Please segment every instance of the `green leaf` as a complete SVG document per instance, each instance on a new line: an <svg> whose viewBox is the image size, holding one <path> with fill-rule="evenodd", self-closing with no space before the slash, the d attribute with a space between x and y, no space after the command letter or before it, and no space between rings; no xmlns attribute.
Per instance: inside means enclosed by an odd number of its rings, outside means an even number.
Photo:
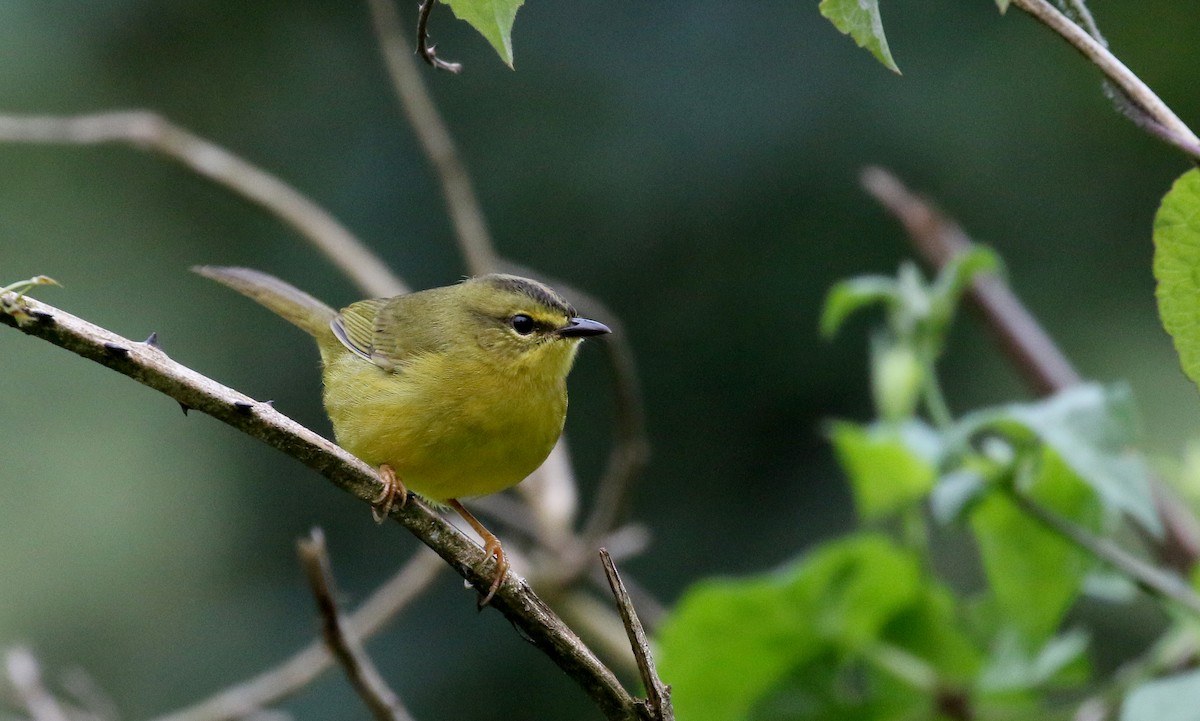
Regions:
<svg viewBox="0 0 1200 721"><path fill-rule="evenodd" d="M742 719L796 673L814 662L827 665L876 643L886 625L921 601L923 590L919 561L912 553L897 548L885 536L866 534L827 544L781 572L751 578L704 581L689 589L661 629L659 665L663 679L673 687L673 701L679 717L697 721L732 721Z"/></svg>
<svg viewBox="0 0 1200 721"><path fill-rule="evenodd" d="M1003 270L1003 263L999 255L989 247L981 244L972 244L966 250L955 253L938 274L932 288L933 303L938 315L936 321L943 325L948 324L963 292L978 275L985 273L995 273ZM948 328L939 328L940 333L944 335Z"/></svg>
<svg viewBox="0 0 1200 721"><path fill-rule="evenodd" d="M895 279L885 276L862 276L839 282L832 287L827 295L820 323L821 334L827 338L834 336L846 318L859 309L874 304L891 304L897 302L897 289Z"/></svg>
<svg viewBox="0 0 1200 721"><path fill-rule="evenodd" d="M1200 670L1192 670L1187 672L1147 682L1134 689L1126 698L1121 708L1120 721L1193 721L1196 717L1196 703L1200 696Z"/></svg>
<svg viewBox="0 0 1200 721"><path fill-rule="evenodd" d="M848 475L859 514L865 520L874 520L900 510L921 500L932 489L936 474L936 459L939 453L939 438L933 430L918 421L911 421L903 424L878 424L863 426L848 422L837 422L832 425L831 437L839 463Z"/></svg>
<svg viewBox="0 0 1200 721"><path fill-rule="evenodd" d="M1153 237L1155 248L1153 271L1157 282L1156 295L1160 317L1164 327L1171 336L1185 373L1194 383L1200 385L1200 169L1192 169L1178 178L1163 199L1154 221Z"/></svg>
<svg viewBox="0 0 1200 721"><path fill-rule="evenodd" d="M1083 580L1094 563L1089 554L1045 527L1020 509L1005 494L993 493L978 503L971 514L970 523L978 544L989 586L999 607L1030 643L1039 643L1052 635L1081 590ZM1095 504L1093 494L1052 450L1043 447L1037 477L1028 493L1037 502L1073 520L1093 515Z"/></svg>
<svg viewBox="0 0 1200 721"><path fill-rule="evenodd" d="M821 14L832 22L839 31L852 37L858 46L867 49L885 66L899 75L900 72L891 55L884 32L877 0L821 0L819 7Z"/></svg>
<svg viewBox="0 0 1200 721"><path fill-rule="evenodd" d="M1162 528L1147 481L1147 470L1141 458L1129 448L1136 435L1137 422L1131 394L1127 386L1118 385L1108 388L1095 384L1079 384L1042 401L1026 404L1014 404L998 409L991 409L971 414L960 421L959 432L970 435L990 427L1008 432L1005 427L1014 425L1027 429L1052 448L1081 480L1093 489L1111 513L1126 513L1152 534L1161 535Z"/></svg>
<svg viewBox="0 0 1200 721"><path fill-rule="evenodd" d="M504 62L511 68L513 64L513 55L511 35L516 13L525 0L442 0L443 3L450 6L456 17L469 23L488 40Z"/></svg>

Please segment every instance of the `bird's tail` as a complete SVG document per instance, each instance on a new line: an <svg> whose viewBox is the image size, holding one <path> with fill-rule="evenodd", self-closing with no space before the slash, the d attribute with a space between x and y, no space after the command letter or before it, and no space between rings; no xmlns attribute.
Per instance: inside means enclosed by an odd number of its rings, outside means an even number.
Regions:
<svg viewBox="0 0 1200 721"><path fill-rule="evenodd" d="M259 271L242 267L194 266L192 271L223 284L254 300L315 337L320 341L331 335L330 323L336 315L336 311L318 299L275 277Z"/></svg>

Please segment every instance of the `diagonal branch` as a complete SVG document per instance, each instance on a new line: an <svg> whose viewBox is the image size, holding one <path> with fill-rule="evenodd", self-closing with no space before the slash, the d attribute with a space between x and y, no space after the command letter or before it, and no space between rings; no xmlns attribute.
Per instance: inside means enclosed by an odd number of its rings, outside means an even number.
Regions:
<svg viewBox="0 0 1200 721"><path fill-rule="evenodd" d="M322 620L322 634L327 646L341 665L354 688L378 721L412 721L412 717L404 707L396 693L387 685L340 610L336 597L335 584L323 531L319 528L312 528L309 538L298 541L298 553Z"/></svg>
<svg viewBox="0 0 1200 721"><path fill-rule="evenodd" d="M407 292L404 283L390 271L382 261L328 212L282 180L220 146L170 122L161 116L149 111L118 111L74 116L36 116L0 115L0 142L85 145L123 143L162 154L259 205L295 229L371 296L390 296Z"/></svg>
<svg viewBox="0 0 1200 721"><path fill-rule="evenodd" d="M252 678L225 689L200 702L158 718L153 721L232 721L248 717L254 713L300 691L333 665L333 659L325 644L317 639L279 665ZM359 638L365 639L375 634L384 624L424 590L445 565L433 552L424 549L406 563L396 574L364 601L358 609L348 617L348 623Z"/></svg>
<svg viewBox="0 0 1200 721"><path fill-rule="evenodd" d="M370 504L384 487L374 470L336 445L273 409L174 361L153 345L135 342L41 302L8 294L0 296L0 321L131 377L140 383L168 395L186 407L201 411L292 456L328 478L334 485ZM522 580L509 573L491 603L526 637L584 689L608 719L627 721L637 718L637 705L613 674L557 615ZM440 556L476 588L491 583L490 567L481 549L417 499L412 499L402 508L393 509L392 517Z"/></svg>
<svg viewBox="0 0 1200 721"><path fill-rule="evenodd" d="M1130 102L1134 108L1124 110L1138 125L1187 154L1195 161L1200 161L1200 138L1135 74L1110 52L1102 41L1094 37L1045 0L1010 0L1017 6L1060 35L1103 73Z"/></svg>
<svg viewBox="0 0 1200 721"><path fill-rule="evenodd" d="M645 703L651 719L655 721L674 721L675 717L671 697L671 688L664 684L658 674L645 631L613 560L606 549L601 548L599 552L609 584L615 599L623 624L626 628L629 640L647 696Z"/></svg>

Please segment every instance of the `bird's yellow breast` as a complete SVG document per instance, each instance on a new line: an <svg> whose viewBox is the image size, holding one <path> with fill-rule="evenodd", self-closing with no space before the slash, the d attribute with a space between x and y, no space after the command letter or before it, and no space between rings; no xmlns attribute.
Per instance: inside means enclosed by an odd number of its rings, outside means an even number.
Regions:
<svg viewBox="0 0 1200 721"><path fill-rule="evenodd" d="M433 502L494 493L519 483L545 460L562 431L567 405L565 378L574 349L562 348L563 354L550 354L532 365L516 365L501 372L476 357L434 353L413 357L391 372L348 352L324 353L324 401L339 444L371 465L389 464L406 487Z"/></svg>

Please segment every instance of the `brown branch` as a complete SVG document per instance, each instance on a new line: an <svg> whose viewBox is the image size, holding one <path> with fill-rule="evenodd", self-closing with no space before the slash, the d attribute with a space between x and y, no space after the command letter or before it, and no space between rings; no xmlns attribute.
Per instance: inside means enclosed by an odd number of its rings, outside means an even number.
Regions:
<svg viewBox="0 0 1200 721"><path fill-rule="evenodd" d="M645 631L613 561L606 549L600 548L599 554L631 646L647 696L645 703L650 719L657 721L674 721L674 712L672 704L670 687L664 684L658 675Z"/></svg>
<svg viewBox="0 0 1200 721"><path fill-rule="evenodd" d="M146 111L122 111L73 116L30 116L0 115L0 142L84 145L124 143L139 149L154 151L175 160L199 175L210 179L262 207L295 229L370 295L389 296L406 292L406 286L358 239L325 210L285 182L218 145L170 122L157 114Z"/></svg>
<svg viewBox="0 0 1200 721"><path fill-rule="evenodd" d="M412 717L404 707L396 693L386 684L347 621L342 615L335 597L335 583L323 531L319 528L312 528L309 538L297 541L298 553L322 620L322 632L326 645L343 668L353 687L378 721L412 721Z"/></svg>
<svg viewBox="0 0 1200 721"><path fill-rule="evenodd" d="M199 410L290 455L325 476L338 487L368 503L378 497L383 485L375 471L342 449L273 409L169 359L159 348L129 340L34 299L15 300L13 294L5 294L3 307L21 307L20 320L10 312L0 312L0 321L111 368L175 399L183 406ZM509 573L491 604L586 691L603 713L610 719L636 719L636 704L610 671L521 579ZM476 588L491 583L491 568L481 549L417 499L411 499L404 507L394 509L391 516L439 555Z"/></svg>
<svg viewBox="0 0 1200 721"><path fill-rule="evenodd" d="M334 665L334 660L324 643L318 639L275 667L228 688L192 706L175 711L153 721L232 721L246 717L300 691ZM392 618L424 591L445 565L437 555L424 548L412 558L394 575L370 596L346 621L355 635L364 640L374 635Z"/></svg>
<svg viewBox="0 0 1200 721"><path fill-rule="evenodd" d="M976 276L967 296L983 316L986 325L1035 393L1044 397L1079 383L1080 377L1063 353L1002 279L994 275ZM972 241L953 220L946 217L929 202L908 190L899 179L882 168L867 168L862 175L863 186L904 225L913 246L928 265L940 269L952 255L970 246ZM1200 521L1174 497L1173 492L1159 479L1151 477L1151 487L1157 511L1166 532L1161 539L1148 538L1158 560L1186 574L1200 558Z"/></svg>
<svg viewBox="0 0 1200 721"><path fill-rule="evenodd" d="M437 57L434 46L429 44L428 29L428 20L436 0L425 0L420 4L418 12L417 45L419 55L430 65L436 69L444 70L456 74L462 70L462 64L442 60Z"/></svg>

